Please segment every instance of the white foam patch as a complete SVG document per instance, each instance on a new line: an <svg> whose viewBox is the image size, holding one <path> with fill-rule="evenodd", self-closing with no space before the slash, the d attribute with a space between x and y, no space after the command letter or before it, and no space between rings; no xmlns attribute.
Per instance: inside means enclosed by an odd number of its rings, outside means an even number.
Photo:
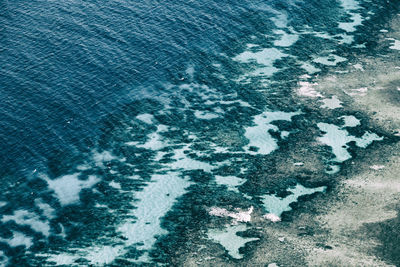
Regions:
<svg viewBox="0 0 400 267"><path fill-rule="evenodd" d="M400 40L397 40L393 38L385 38L388 40L394 41L393 42L389 48L395 50L400 50Z"/></svg>
<svg viewBox="0 0 400 267"><path fill-rule="evenodd" d="M259 238L255 238L243 237L237 235L238 232L243 232L247 230L246 225L242 224L230 226L222 230L212 229L208 230L208 238L218 243L224 247L232 258L238 259L242 259L243 257L239 252L240 248L245 246L246 243L254 241L259 240Z"/></svg>
<svg viewBox="0 0 400 267"><path fill-rule="evenodd" d="M254 62L258 64L264 66L258 68L250 73L251 76L271 76L279 70L273 66L274 62L290 55L283 53L279 50L275 48L265 48L260 51L256 52L249 51L245 51L233 58L233 60L244 63L249 63Z"/></svg>
<svg viewBox="0 0 400 267"><path fill-rule="evenodd" d="M238 187L244 184L246 181L245 179L234 176L222 176L216 175L215 178L215 180L218 185L222 185L226 186L228 190L230 190L239 193Z"/></svg>
<svg viewBox="0 0 400 267"><path fill-rule="evenodd" d="M213 216L224 217L228 217L234 219L234 224L236 224L239 222L250 222L251 220L251 213L252 213L254 209L255 208L251 207L246 211L245 211L238 209L238 211L236 212L230 212L227 210L223 208L213 207L209 212L209 214Z"/></svg>
<svg viewBox="0 0 400 267"><path fill-rule="evenodd" d="M100 181L100 179L94 175L90 175L87 180L81 180L77 177L79 177L80 173L74 173L76 174L66 175L62 176L56 179L52 180L47 177L44 178L48 184L49 188L54 191L61 205L66 205L73 204L79 202L79 195L82 189L88 188L92 187Z"/></svg>
<svg viewBox="0 0 400 267"><path fill-rule="evenodd" d="M26 248L30 248L33 245L32 238L25 235L19 232L12 231L13 235L13 237L8 239L2 238L0 236L0 242L4 242L8 244L10 247L25 246Z"/></svg>
<svg viewBox="0 0 400 267"><path fill-rule="evenodd" d="M146 114L141 114L136 116L136 120L137 119L147 124L152 124L154 119L154 116L152 114L144 113Z"/></svg>
<svg viewBox="0 0 400 267"><path fill-rule="evenodd" d="M322 96L319 92L314 89L315 88L313 87L318 85L318 83L312 83L305 81L300 81L299 84L300 87L298 89L298 95L314 98L318 97L322 97Z"/></svg>
<svg viewBox="0 0 400 267"><path fill-rule="evenodd" d="M221 117L218 114L204 111L200 111L196 110L194 113L195 117L199 119L208 120L215 119Z"/></svg>
<svg viewBox="0 0 400 267"><path fill-rule="evenodd" d="M377 171L380 170L384 169L386 167L383 165L374 165L370 166L370 168Z"/></svg>
<svg viewBox="0 0 400 267"><path fill-rule="evenodd" d="M283 212L292 210L290 204L297 202L298 198L305 195L309 195L318 192L323 192L326 190L326 186L324 186L313 188L307 188L299 184L295 186L286 190L292 193L284 198L278 197L275 195L266 195L261 198L264 208L269 212L263 217L274 222L280 221L280 218Z"/></svg>
<svg viewBox="0 0 400 267"><path fill-rule="evenodd" d="M353 67L358 70L363 71L364 71L364 70L363 66L359 63L355 64L354 63Z"/></svg>
<svg viewBox="0 0 400 267"><path fill-rule="evenodd" d="M329 66L336 66L337 64L342 62L347 61L347 59L334 54L330 54L330 55L323 57L319 57L314 59L313 62Z"/></svg>
<svg viewBox="0 0 400 267"><path fill-rule="evenodd" d="M348 90L344 90L346 91L344 92L350 96L365 96L367 94L368 90L368 88L366 87L360 87L362 88L357 88Z"/></svg>
<svg viewBox="0 0 400 267"><path fill-rule="evenodd" d="M270 153L278 148L277 140L271 136L271 134L267 131L271 130L276 131L280 130L270 122L282 120L287 121L291 121L292 117L301 114L299 111L295 112L268 111L266 111L261 114L255 116L253 120L255 126L252 126L245 128L245 137L249 140L249 144L245 148L246 152L252 154L261 154L266 155ZM258 151L253 151L249 149L252 147L258 148Z"/></svg>
<svg viewBox="0 0 400 267"><path fill-rule="evenodd" d="M291 46L298 41L299 37L299 35L297 34L290 34L285 31L281 30L275 30L274 33L282 36L279 38L281 39L274 41L274 45L276 46L285 47L289 47Z"/></svg>
<svg viewBox="0 0 400 267"><path fill-rule="evenodd" d="M351 158L351 156L347 149L347 144L352 141L355 141L357 146L361 148L365 148L369 145L374 141L378 141L383 140L383 137L380 137L374 133L366 132L363 136L359 138L354 136L349 135L347 131L338 126L332 124L322 123L318 123L317 125L321 131L324 131L325 133L322 137L318 137L318 140L322 143L331 147L332 148L332 152L336 157L332 160L335 162L343 162Z"/></svg>
<svg viewBox="0 0 400 267"><path fill-rule="evenodd" d="M341 108L342 106L342 102L336 97L338 96L332 96L331 98L327 98L320 101L323 102L322 108L333 109Z"/></svg>
<svg viewBox="0 0 400 267"><path fill-rule="evenodd" d="M344 127L355 127L359 125L361 125L360 119L359 121L356 117L355 117L351 115L349 116L344 116L340 117L344 122L343 128Z"/></svg>
<svg viewBox="0 0 400 267"><path fill-rule="evenodd" d="M40 220L39 216L34 213L24 210L17 210L15 211L14 211L13 215L3 215L1 221L4 223L9 221L13 221L17 224L22 225L26 225L30 227L35 231L41 233L45 236L48 237L50 233L50 229L49 222Z"/></svg>

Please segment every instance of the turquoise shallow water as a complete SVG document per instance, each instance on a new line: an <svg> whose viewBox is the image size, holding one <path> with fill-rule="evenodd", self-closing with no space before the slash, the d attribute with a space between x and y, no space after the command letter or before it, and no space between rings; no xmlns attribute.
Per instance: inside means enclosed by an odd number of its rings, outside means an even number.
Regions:
<svg viewBox="0 0 400 267"><path fill-rule="evenodd" d="M323 96L312 90L313 77L338 69L342 70L359 54L369 53L375 46L375 36L398 7L396 3L342 0L336 1L279 2L242 1L234 2L169 2L147 1L143 3L113 1L102 4L96 1L36 2L2 2L0 53L1 129L2 194L0 236L2 264L11 266L56 264L61 265L127 265L157 262L171 264L177 256L174 251L185 244L187 234L199 231L207 232L202 241L217 243L234 259L241 259L244 255L239 248L260 238L248 237L244 242L236 232L248 230L241 212L256 209L268 220L280 221L283 212L292 210L289 205L301 196L324 192L330 184L314 184L296 177L277 178L269 165L278 153L290 151L302 133L307 132L319 143L326 169L321 171L321 177L340 172L340 163L354 156L353 147L347 143L355 141L360 149L383 139L383 134L360 124L344 110L339 110L337 117L327 118L319 113L313 113L297 100L298 96L314 99ZM223 224L207 228L212 220L208 209L219 207L240 207L239 211L222 210L217 217L231 217L238 222L233 228L221 229ZM226 240L238 240L239 246L232 246ZM274 199L274 208L269 207L267 199Z"/></svg>

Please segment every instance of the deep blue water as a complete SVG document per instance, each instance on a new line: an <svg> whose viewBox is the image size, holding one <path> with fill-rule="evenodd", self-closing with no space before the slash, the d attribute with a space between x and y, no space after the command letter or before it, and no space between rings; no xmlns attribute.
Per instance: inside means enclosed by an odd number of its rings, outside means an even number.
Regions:
<svg viewBox="0 0 400 267"><path fill-rule="evenodd" d="M331 149L321 144L321 154L317 158L327 166L321 173L282 177L276 170L277 161L289 151L296 151L297 145L308 146L318 137L305 135L318 131L317 122L340 123L339 115L350 115L344 108L332 114L332 118L309 109L297 99L309 96L295 93L301 82L312 83L314 77L335 70L343 70L360 55L369 54L376 46L376 36L399 7L398 2L340 1L260 1L256 0L224 1L80 1L0 1L0 188L3 193L0 199L0 265L23 266L37 266L52 263L70 265L125 265L157 262L171 264L178 262L174 250L190 246L186 241L191 234L206 244L211 244L215 233L208 229L221 228L224 223L212 221L208 212L212 206L251 208L273 213L262 201L274 192L290 194L297 184L303 184L312 193L325 191L332 170L340 171L340 165ZM237 255L227 250L224 255L238 261ZM363 124L357 132L374 131ZM368 144L383 138L383 132ZM209 231L209 239L200 234Z"/></svg>
<svg viewBox="0 0 400 267"><path fill-rule="evenodd" d="M157 85L171 77L177 78L181 66L197 60L200 52L218 51L220 45L234 39L240 34L244 34L241 15L249 4L242 1L217 2L211 1L206 4L194 1L183 3L175 0L165 4L158 1L67 1L2 1L1 18L0 60L1 68L0 82L1 86L1 140L0 157L7 167L16 170L21 169L41 168L48 157L60 150L76 150L85 145L85 137L95 138L101 118L113 112L123 104L135 99L159 94L161 89Z"/></svg>

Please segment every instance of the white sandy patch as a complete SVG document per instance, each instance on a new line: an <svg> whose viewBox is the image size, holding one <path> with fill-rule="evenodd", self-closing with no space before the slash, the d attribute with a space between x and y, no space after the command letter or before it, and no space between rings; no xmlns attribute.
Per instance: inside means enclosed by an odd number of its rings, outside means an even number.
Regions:
<svg viewBox="0 0 400 267"><path fill-rule="evenodd" d="M114 182L116 181L112 181L109 183L109 187L110 186L116 189L121 190L121 187L120 183Z"/></svg>
<svg viewBox="0 0 400 267"><path fill-rule="evenodd" d="M400 50L400 40L397 40L393 38L385 38L388 40L393 41L393 42L389 48L395 50Z"/></svg>
<svg viewBox="0 0 400 267"><path fill-rule="evenodd" d="M23 234L19 232L12 231L13 235L13 237L8 239L2 238L0 236L0 242L4 242L8 244L11 247L24 246L28 249L29 248L33 245L32 238Z"/></svg>
<svg viewBox="0 0 400 267"><path fill-rule="evenodd" d="M249 76L271 76L279 70L273 66L274 62L290 55L283 53L279 50L275 48L265 48L260 51L256 52L249 51L245 51L233 58L233 60L244 63L249 63L254 62L262 66L251 72Z"/></svg>
<svg viewBox="0 0 400 267"><path fill-rule="evenodd" d="M274 23L277 28L287 28L289 20L287 14L286 14L281 11L276 10L272 8L268 8L267 11L274 13L275 16L270 18L273 23Z"/></svg>
<svg viewBox="0 0 400 267"><path fill-rule="evenodd" d="M210 112L196 110L194 113L195 117L199 119L208 120L215 119L221 117L218 114Z"/></svg>
<svg viewBox="0 0 400 267"><path fill-rule="evenodd" d="M35 205L41 209L43 213L43 215L49 219L53 219L55 216L55 209L53 208L48 204L42 201L44 200L41 199L36 199L35 201Z"/></svg>
<svg viewBox="0 0 400 267"><path fill-rule="evenodd" d="M90 166L86 164L83 164L79 165L75 168L80 171L84 171L90 169Z"/></svg>
<svg viewBox="0 0 400 267"><path fill-rule="evenodd" d="M339 27L347 32L352 32L356 31L356 27L362 25L363 19L364 18L360 15L362 14L354 13L350 13L352 22L341 22L339 23Z"/></svg>
<svg viewBox="0 0 400 267"><path fill-rule="evenodd" d="M222 230L212 229L208 230L208 238L218 243L224 247L232 258L240 259L244 257L239 253L239 249L245 246L246 243L253 241L259 240L259 238L254 238L242 237L237 235L238 232L242 232L247 230L246 224L240 224L238 225L229 226Z"/></svg>
<svg viewBox="0 0 400 267"><path fill-rule="evenodd" d="M359 49L366 48L366 44L364 43L360 44L358 44L353 46L353 48L358 48Z"/></svg>
<svg viewBox="0 0 400 267"><path fill-rule="evenodd" d="M301 69L302 68L307 71L308 74L313 74L321 71L322 70L309 63L305 62L301 65Z"/></svg>
<svg viewBox="0 0 400 267"><path fill-rule="evenodd" d="M103 246L105 247L100 247L94 248L90 251L88 253L85 257L91 264L91 265L102 266L112 263L119 254L121 251L121 247L119 246L114 246L116 247L110 246Z"/></svg>
<svg viewBox="0 0 400 267"><path fill-rule="evenodd" d="M73 204L79 202L79 195L82 189L88 188L92 187L100 181L100 179L94 175L90 175L87 180L81 180L77 177L79 177L80 173L74 173L76 174L66 175L62 176L56 179L52 180L47 177L44 178L48 184L49 188L55 192L55 194L62 205L66 205Z"/></svg>
<svg viewBox="0 0 400 267"><path fill-rule="evenodd" d="M50 234L50 229L49 222L40 220L39 216L37 214L24 210L17 210L15 211L14 211L13 215L3 215L1 221L4 223L9 221L13 221L17 224L22 225L26 225L30 227L35 231L41 233L45 236L48 237Z"/></svg>
<svg viewBox="0 0 400 267"><path fill-rule="evenodd" d="M313 188L307 188L299 184L296 185L296 186L287 190L292 193L284 198L278 197L275 195L268 195L262 196L261 200L265 209L269 212L263 216L264 218L272 221L277 222L281 220L282 213L293 209L290 206L291 203L297 202L298 198L304 195L309 195L318 192L323 192L326 190L326 186L324 186Z"/></svg>
<svg viewBox="0 0 400 267"><path fill-rule="evenodd" d="M347 59L334 54L329 54L328 56L322 57L318 57L313 60L313 62L329 66L335 66L339 63L346 61L347 61Z"/></svg>
<svg viewBox="0 0 400 267"><path fill-rule="evenodd" d="M122 224L117 230L126 238L125 246L130 246L136 243L143 242L143 245L138 247L139 250L147 250L151 248L159 236L168 232L160 227L161 219L172 207L180 196L186 193L186 188L192 184L188 180L180 178L178 173L171 173L163 175L153 175L150 183L143 190L136 193L137 203L133 203L137 208L132 211L132 215L138 219L136 220L128 221Z"/></svg>
<svg viewBox="0 0 400 267"><path fill-rule="evenodd" d="M186 73L189 77L190 78L192 79L194 76L195 70L193 66L189 66L186 70L185 73L186 71Z"/></svg>
<svg viewBox="0 0 400 267"><path fill-rule="evenodd" d="M64 265L73 266L75 261L79 258L79 256L73 255L60 254L56 255L48 254L37 254L37 256L47 257L47 262L51 262L56 264L57 266ZM77 265L76 263L75 265Z"/></svg>
<svg viewBox="0 0 400 267"><path fill-rule="evenodd" d="M285 47L289 47L296 43L299 38L299 35L297 34L290 34L285 31L281 30L275 30L274 33L278 35L281 35L280 39L274 41L274 45L276 46Z"/></svg>
<svg viewBox="0 0 400 267"><path fill-rule="evenodd" d="M287 121L291 121L292 117L302 113L298 111L296 112L266 111L261 114L255 116L253 120L255 126L252 126L245 128L245 137L249 140L249 144L245 148L247 153L254 154L261 154L266 155L270 153L278 148L277 141L278 140L274 139L268 131L271 130L276 131L280 130L270 122L282 120ZM259 148L257 152L250 150L250 147L254 147Z"/></svg>
<svg viewBox="0 0 400 267"><path fill-rule="evenodd" d="M281 131L281 135L280 135L282 139L285 139L289 137L290 133L289 131Z"/></svg>
<svg viewBox="0 0 400 267"><path fill-rule="evenodd" d="M147 124L152 124L154 119L154 116L151 114L145 113L147 114L141 114L136 116L136 120L137 119Z"/></svg>
<svg viewBox="0 0 400 267"><path fill-rule="evenodd" d="M222 185L226 186L228 190L230 190L239 193L238 187L242 185L246 182L246 179L241 178L234 176L222 176L216 175L215 178L215 180L218 185Z"/></svg>
<svg viewBox="0 0 400 267"><path fill-rule="evenodd" d="M156 131L151 133L147 135L147 139L146 142L141 144L141 143L136 141L128 142L124 143L129 146L135 146L139 148L142 148L152 150L159 150L169 145L168 142L164 141L162 136L159 134L168 130L167 126L163 125L158 125Z"/></svg>
<svg viewBox="0 0 400 267"><path fill-rule="evenodd" d="M104 167L104 162L110 162L110 161L118 159L116 156L112 155L112 153L108 151L104 151L100 153L97 151L93 151L92 154L93 161L95 162L96 166L100 167Z"/></svg>
<svg viewBox="0 0 400 267"><path fill-rule="evenodd" d="M341 108L342 106L342 102L336 97L338 96L333 96L330 98L322 99L321 102L323 102L322 108L333 109Z"/></svg>
<svg viewBox="0 0 400 267"><path fill-rule="evenodd" d="M334 162L342 162L351 158L351 156L347 149L347 144L352 141L355 141L357 146L361 148L365 148L369 145L374 141L378 141L383 140L383 137L380 137L374 133L366 132L363 136L359 138L354 136L349 135L347 131L338 126L332 124L322 123L318 123L317 125L320 129L320 130L326 132L322 137L318 137L318 140L322 143L331 147L332 148L332 152L335 156Z"/></svg>
<svg viewBox="0 0 400 267"><path fill-rule="evenodd" d="M185 152L190 151L190 144L183 146L183 148L179 148L174 150L174 155L172 158L174 161L170 163L163 164L164 167L163 170L171 170L175 171L182 170L196 170L200 169L206 172L210 172L212 170L216 167L208 163L193 159L188 156Z"/></svg>
<svg viewBox="0 0 400 267"><path fill-rule="evenodd" d="M344 127L355 127L361 125L360 119L359 121L356 117L355 117L352 115L348 116L344 116L340 117L344 122L343 128Z"/></svg>
<svg viewBox="0 0 400 267"><path fill-rule="evenodd" d="M347 32L352 32L356 31L356 27L362 25L363 19L363 17L358 13L355 12L361 8L358 2L354 0L340 0L340 3L342 7L345 11L351 18L351 22L341 22L339 23L339 27Z"/></svg>
<svg viewBox="0 0 400 267"><path fill-rule="evenodd" d="M234 100L226 101L222 100L217 102L220 104L225 105L229 105L237 103L241 105L243 107L251 107L251 105L247 102L240 100Z"/></svg>
<svg viewBox="0 0 400 267"><path fill-rule="evenodd" d="M161 220L172 207L178 198L186 192L186 188L192 184L189 181L180 177L179 173L172 172L164 175L153 175L151 180L145 188L141 191L136 192L135 196L136 200L132 204L137 208L132 210L130 215L137 219L131 219L127 220L120 225L117 230L125 239L122 244L111 246L103 246L97 245L90 247L56 255L49 255L48 261L67 264L70 265L78 259L83 257L93 265L103 265L112 263L116 258L125 255L130 247L138 243L142 243L142 245L137 245L137 249L146 253L133 262L141 263L150 260L148 256L147 252L154 244L159 236L167 233L167 231L161 227Z"/></svg>

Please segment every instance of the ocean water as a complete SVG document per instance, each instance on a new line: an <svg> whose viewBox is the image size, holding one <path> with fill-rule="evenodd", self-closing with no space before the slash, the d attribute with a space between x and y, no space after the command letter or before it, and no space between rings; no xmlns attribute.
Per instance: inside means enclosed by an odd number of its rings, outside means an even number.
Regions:
<svg viewBox="0 0 400 267"><path fill-rule="evenodd" d="M362 114L356 114L343 108L341 99L314 90L314 77L347 70L357 56L376 52L376 37L391 18L399 13L400 2L363 0L275 1L242 0L238 1L12 1L0 0L0 187L0 265L8 266L105 266L127 266L149 264L181 264L180 257L191 257L183 248L213 245L219 252L210 257L223 255L235 263L248 256L247 244L259 242L261 237L237 234L253 230L250 221L239 216L258 216L268 222L285 220L284 213L292 210L290 205L305 195L323 194L340 171L342 163L356 156L358 151L385 140L385 133L368 125ZM314 150L322 168L311 175L281 175L277 170L281 159L296 154L300 146ZM318 112L307 107L307 101L320 101L321 110L328 109L332 113ZM387 50L397 49L399 40L388 40ZM215 215L213 208L226 209ZM310 176L323 177L312 182ZM361 87L352 93L364 93ZM294 166L302 166L303 162L293 162Z"/></svg>

